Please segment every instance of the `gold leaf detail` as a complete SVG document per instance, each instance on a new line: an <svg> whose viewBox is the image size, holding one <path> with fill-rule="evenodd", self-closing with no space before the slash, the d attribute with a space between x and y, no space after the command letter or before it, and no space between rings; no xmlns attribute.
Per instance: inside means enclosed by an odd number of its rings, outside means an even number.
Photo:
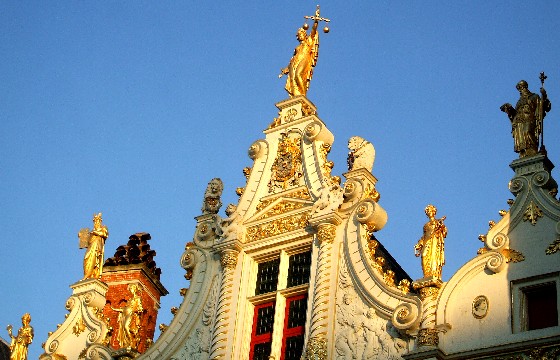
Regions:
<svg viewBox="0 0 560 360"><path fill-rule="evenodd" d="M299 179L303 176L302 167L301 151L300 147L301 143L301 137L291 138L284 132L278 146L277 156L271 168L272 174L271 178L268 184L269 193L275 192L276 189L285 190L290 186L295 186L299 184Z"/></svg>
<svg viewBox="0 0 560 360"><path fill-rule="evenodd" d="M291 211L299 209L305 206L306 205L305 203L297 202L280 202L270 209L264 214L257 219L263 219L277 215L283 214Z"/></svg>
<svg viewBox="0 0 560 360"><path fill-rule="evenodd" d="M376 188L370 185L369 183L365 191L364 192L364 198L368 198L374 200L372 201L378 202L380 198L380 195Z"/></svg>
<svg viewBox="0 0 560 360"><path fill-rule="evenodd" d="M543 213L533 201L531 201L531 202L524 213L523 220L526 221L531 221L531 224L534 225L537 223L538 218L543 216Z"/></svg>
<svg viewBox="0 0 560 360"><path fill-rule="evenodd" d="M398 289L402 291L405 294L409 293L411 284L410 280L406 279L402 279L399 283L398 285Z"/></svg>
<svg viewBox="0 0 560 360"><path fill-rule="evenodd" d="M282 234L304 228L307 224L310 217L309 212L292 216L274 220L258 225L247 228L247 236L249 241L254 241Z"/></svg>
<svg viewBox="0 0 560 360"><path fill-rule="evenodd" d="M256 211L260 211L281 197L286 198L293 198L307 200L311 200L311 195L310 197L307 187L290 193L285 193L280 196L272 198L265 200L261 200L261 203L256 207Z"/></svg>
<svg viewBox="0 0 560 360"><path fill-rule="evenodd" d="M387 285L392 287L396 287L395 280L395 274L392 270L388 270L384 273L383 278L384 280Z"/></svg>
<svg viewBox="0 0 560 360"><path fill-rule="evenodd" d="M520 252L512 249L502 249L501 251L502 255L506 258L506 263L510 263L511 262L515 263L520 262L525 260L525 259L524 255Z"/></svg>
<svg viewBox="0 0 560 360"><path fill-rule="evenodd" d="M559 238L554 241L554 242L550 244L546 250L546 254L549 255L553 254L559 251L560 251L560 238Z"/></svg>
<svg viewBox="0 0 560 360"><path fill-rule="evenodd" d="M86 326L81 315L78 320L75 324L72 329L73 334L74 334L78 337L84 330L85 332Z"/></svg>

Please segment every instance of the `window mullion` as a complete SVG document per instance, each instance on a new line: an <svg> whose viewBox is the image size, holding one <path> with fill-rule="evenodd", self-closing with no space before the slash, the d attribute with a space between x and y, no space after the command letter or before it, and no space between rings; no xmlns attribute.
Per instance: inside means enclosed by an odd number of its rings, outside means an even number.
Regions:
<svg viewBox="0 0 560 360"><path fill-rule="evenodd" d="M285 317L286 298L279 292L276 292L276 311L274 319L274 325L272 337L271 354L276 359L280 359L280 355L282 346L282 341L284 325Z"/></svg>

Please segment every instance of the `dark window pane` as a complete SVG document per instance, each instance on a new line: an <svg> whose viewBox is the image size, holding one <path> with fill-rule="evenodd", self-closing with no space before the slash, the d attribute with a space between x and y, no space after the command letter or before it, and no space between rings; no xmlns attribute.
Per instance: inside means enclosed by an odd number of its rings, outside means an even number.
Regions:
<svg viewBox="0 0 560 360"><path fill-rule="evenodd" d="M271 306L259 308L257 313L256 335L261 335L267 333L271 333L273 329L274 318L275 306L271 304Z"/></svg>
<svg viewBox="0 0 560 360"><path fill-rule="evenodd" d="M552 283L525 290L526 301L527 305L527 326L528 330L540 329L559 325L558 324L557 297L555 283Z"/></svg>
<svg viewBox="0 0 560 360"><path fill-rule="evenodd" d="M298 336L287 337L286 342L285 353L284 360L298 360L302 357L303 347L304 335L296 335Z"/></svg>
<svg viewBox="0 0 560 360"><path fill-rule="evenodd" d="M289 264L288 277L287 287L291 287L296 286L303 284L309 283L311 260L311 253L309 250L308 252L297 254L290 256L289 260Z"/></svg>
<svg viewBox="0 0 560 360"><path fill-rule="evenodd" d="M280 259L277 259L263 263L259 263L258 267L257 282L256 286L255 295L276 291L277 287L279 268Z"/></svg>
<svg viewBox="0 0 560 360"><path fill-rule="evenodd" d="M267 343L262 343L254 345L253 360L268 360L271 352L271 342L265 342Z"/></svg>
<svg viewBox="0 0 560 360"><path fill-rule="evenodd" d="M296 327L305 325L306 318L307 302L307 298L301 298L303 299L294 300L289 302L288 320L287 324L288 329Z"/></svg>

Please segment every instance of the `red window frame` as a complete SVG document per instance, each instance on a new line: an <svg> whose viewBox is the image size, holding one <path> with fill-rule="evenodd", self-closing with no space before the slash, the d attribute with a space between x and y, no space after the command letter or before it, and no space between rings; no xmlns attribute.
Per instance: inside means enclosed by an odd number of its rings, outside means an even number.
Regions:
<svg viewBox="0 0 560 360"><path fill-rule="evenodd" d="M288 337L296 336L300 335L304 335L305 331L305 325L299 326L292 328L288 328L288 320L289 312L292 302L298 300L307 299L307 294L301 294L303 295L298 295L286 298L285 315L284 320L284 324L282 337L282 341L281 360L284 360L285 356L286 344Z"/></svg>
<svg viewBox="0 0 560 360"><path fill-rule="evenodd" d="M258 320L258 313L259 309L266 308L266 307L275 306L275 301L271 301L269 302L263 303L255 306L254 310L253 323L251 337L251 341L249 359L252 360L254 357L254 349L256 345L264 343L271 342L272 340L273 326L270 332L258 335L256 335Z"/></svg>

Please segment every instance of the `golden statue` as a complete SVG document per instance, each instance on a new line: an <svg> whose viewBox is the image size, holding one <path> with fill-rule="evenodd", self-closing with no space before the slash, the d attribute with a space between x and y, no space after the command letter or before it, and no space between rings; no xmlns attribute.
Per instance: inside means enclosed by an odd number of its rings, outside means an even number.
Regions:
<svg viewBox="0 0 560 360"><path fill-rule="evenodd" d="M94 227L90 232L89 228L82 228L78 233L79 241L79 248L87 248L83 261L84 277L83 279L98 279L101 277L104 254L104 244L109 234L106 226L102 224L102 213L93 216L93 221Z"/></svg>
<svg viewBox="0 0 560 360"><path fill-rule="evenodd" d="M304 19L310 19L314 21L310 35L308 35L306 30L310 27L305 23L303 27L298 29L296 36L300 44L295 48L293 57L291 59L289 65L285 68L281 69L280 78L284 75L288 75L285 88L291 97L302 95L305 97L313 74L313 69L316 65L318 57L319 37L317 30L319 21L331 22L325 18L321 18L319 6L318 5L314 16L305 16ZM330 30L326 26L323 31L326 33Z"/></svg>
<svg viewBox="0 0 560 360"><path fill-rule="evenodd" d="M429 220L423 227L423 235L414 247L415 251L415 256L422 256L422 269L424 274L424 278L433 278L441 280L442 267L445 263L444 254L444 240L447 235L447 228L443 223L446 218L445 216L440 219L436 219L435 216L437 211L436 207L432 205L428 205L425 209L425 212Z"/></svg>
<svg viewBox="0 0 560 360"><path fill-rule="evenodd" d="M119 309L111 307L112 310L119 312L117 340L121 348L126 348L130 347L137 350L140 342L139 332L141 328L140 316L144 310L142 305L142 301L140 296L141 290L137 284L130 284L127 289L132 293L132 297L125 306Z"/></svg>
<svg viewBox="0 0 560 360"><path fill-rule="evenodd" d="M28 347L32 342L34 335L33 329L30 325L31 317L29 313L25 313L22 317L22 322L23 326L18 330L17 336L13 336L12 331L12 326L8 324L7 330L9 335L11 339L10 348L11 353L10 360L27 360Z"/></svg>
<svg viewBox="0 0 560 360"><path fill-rule="evenodd" d="M528 156L532 156L538 154L539 140L541 141L541 151L545 152L542 138L543 128L543 121L546 114L551 108L551 104L547 97L546 91L544 88L544 81L546 77L542 72L540 76L541 82L541 86L540 90L542 97L528 90L528 83L524 80L519 81L515 88L519 91L520 97L514 109L511 104L507 103L501 106L499 109L507 114L512 124L512 135L514 139L514 151L518 153L520 158Z"/></svg>

